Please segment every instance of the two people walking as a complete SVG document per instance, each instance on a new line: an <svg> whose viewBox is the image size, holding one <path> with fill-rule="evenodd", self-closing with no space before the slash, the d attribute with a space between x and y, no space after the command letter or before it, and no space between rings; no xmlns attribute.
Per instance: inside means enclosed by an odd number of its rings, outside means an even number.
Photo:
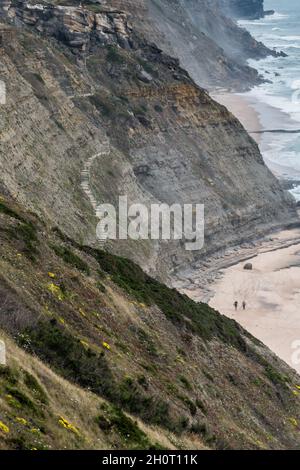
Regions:
<svg viewBox="0 0 300 470"><path fill-rule="evenodd" d="M237 311L238 307L238 301L235 301L234 304L235 311ZM244 301L243 300L242 305L243 310L246 310L246 302Z"/></svg>

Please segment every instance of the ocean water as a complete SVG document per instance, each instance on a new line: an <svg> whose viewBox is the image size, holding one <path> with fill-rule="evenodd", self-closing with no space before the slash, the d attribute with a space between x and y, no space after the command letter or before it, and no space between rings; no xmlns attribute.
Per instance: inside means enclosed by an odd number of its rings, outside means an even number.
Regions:
<svg viewBox="0 0 300 470"><path fill-rule="evenodd" d="M256 87L247 94L253 103L257 103L256 108L259 113L263 128L269 130L299 130L299 133L289 133L279 132L263 134L260 145L265 161L278 176L293 183L292 194L300 202L300 0L265 0L265 10L273 9L277 12L273 15L256 21L239 21L240 25L249 30L257 40L261 41L269 47L288 54L287 58L275 58L271 57L258 61L250 60L249 64L256 68L264 78L273 83L266 83Z"/></svg>

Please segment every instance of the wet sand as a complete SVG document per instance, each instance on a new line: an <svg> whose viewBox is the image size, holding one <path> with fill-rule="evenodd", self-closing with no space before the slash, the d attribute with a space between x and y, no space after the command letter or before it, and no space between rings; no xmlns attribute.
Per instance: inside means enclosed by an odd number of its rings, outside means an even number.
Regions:
<svg viewBox="0 0 300 470"><path fill-rule="evenodd" d="M275 129L281 129L290 130L299 129L299 123L293 121L289 115L280 110L260 101L252 95L246 93L242 94L238 94L222 91L211 93L212 98L224 106L237 117L251 136L258 144L263 155L265 163L277 178L284 181L289 180L296 181L300 181L300 171L295 168L292 168L279 158L275 160L267 158L268 150L276 149L277 146L281 147L283 138L288 142L290 138L289 134L256 133L266 130Z"/></svg>

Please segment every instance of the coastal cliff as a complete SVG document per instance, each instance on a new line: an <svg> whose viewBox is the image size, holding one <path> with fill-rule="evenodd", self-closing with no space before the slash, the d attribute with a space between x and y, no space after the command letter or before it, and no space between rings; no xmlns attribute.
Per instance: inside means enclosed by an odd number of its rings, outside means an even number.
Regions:
<svg viewBox="0 0 300 470"><path fill-rule="evenodd" d="M256 70L248 66L247 62L249 58L258 59L279 54L253 38L247 30L238 26L231 11L222 7L218 0L174 0L170 2L166 0L139 0L140 8L143 13L139 15L138 10L133 19L137 28L147 35L148 40L152 41L155 35L155 42L171 55L179 58L182 65L199 85L211 90L217 87L234 89L239 91L248 89L262 81ZM130 4L128 0L123 7L130 12Z"/></svg>
<svg viewBox="0 0 300 470"><path fill-rule="evenodd" d="M1 105L0 138L0 339L5 342L7 364L0 367L0 449L36 450L65 449L299 449L299 376L238 325L205 304L195 302L156 279L170 283L175 269L201 261L219 251L298 220L294 203L267 168L256 144L229 110L212 100L207 91L182 66L182 61L168 53L166 36L143 0L112 1L93 4L41 4L0 1L0 79L6 83L6 103ZM151 203L205 203L205 246L200 252L187 252L180 241L122 240L100 244L96 239L96 205L102 203L118 204L118 195L127 195L129 203L143 203L149 208ZM207 35L198 33L199 45L207 44L203 77L217 74L232 83L231 68L235 62ZM251 69L236 65L237 76Z"/></svg>
<svg viewBox="0 0 300 470"><path fill-rule="evenodd" d="M1 132L1 165L3 190L74 237L90 244L96 243L96 219L93 206L81 187L81 174L88 161L92 158L91 187L95 201L116 204L119 195L128 194L128 203L141 202L147 205L154 202L203 203L206 209L206 243L202 252L187 252L179 242L125 241L109 242L108 247L113 251L132 258L148 271L163 278L174 269L219 249L259 235L272 227L288 224L296 219L294 204L264 164L258 148L237 120L225 108L213 101L205 91L197 86L176 60L147 40L147 30L144 36L134 28L133 18L126 12L105 7L96 13L86 8L38 6L19 4L5 10L3 16L12 26L14 40L3 44L2 51L2 79L7 80L7 104L3 108L3 120Z"/></svg>

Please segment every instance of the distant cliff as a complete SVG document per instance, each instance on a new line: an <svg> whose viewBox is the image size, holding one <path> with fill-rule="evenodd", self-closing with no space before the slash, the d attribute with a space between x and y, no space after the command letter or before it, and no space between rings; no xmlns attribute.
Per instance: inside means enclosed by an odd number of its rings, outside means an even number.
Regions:
<svg viewBox="0 0 300 470"><path fill-rule="evenodd" d="M166 0L144 0L148 7L148 15L152 22L152 26L148 32L148 38L153 37L154 31L159 30L162 36L155 34L156 41L169 53L177 56L196 82L208 89L216 87L227 87L242 90L248 89L254 85L260 83L260 78L255 70L247 65L248 58L258 59L277 54L260 42L256 41L247 30L238 26L232 16L232 12L227 17L217 0L174 0L170 2ZM138 17L137 22L144 31L148 27L145 21L141 22Z"/></svg>
<svg viewBox="0 0 300 470"><path fill-rule="evenodd" d="M258 19L263 18L266 14L270 14L274 13L273 10L265 12L264 7L264 0L219 0L220 3L224 10L224 12L237 18Z"/></svg>

